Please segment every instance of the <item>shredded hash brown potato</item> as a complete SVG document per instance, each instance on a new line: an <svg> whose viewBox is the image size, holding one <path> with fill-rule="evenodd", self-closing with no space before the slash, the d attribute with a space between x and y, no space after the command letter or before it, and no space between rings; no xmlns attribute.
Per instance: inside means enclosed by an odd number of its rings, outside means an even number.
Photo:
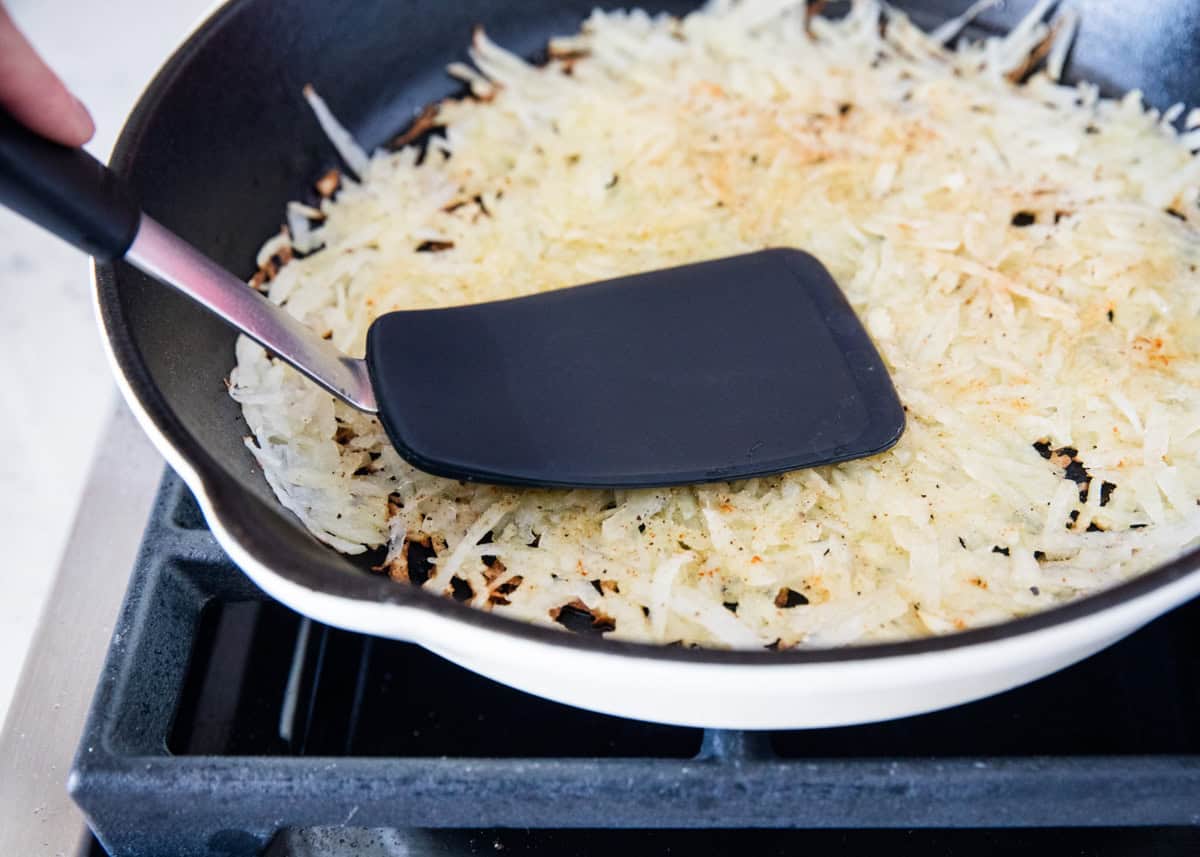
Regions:
<svg viewBox="0 0 1200 857"><path fill-rule="evenodd" d="M322 541L350 555L386 545L390 576L510 617L632 640L743 648L819 646L937 634L1021 616L1127 580L1200 544L1200 209L1200 131L1175 129L1182 105L1160 114L1143 106L1138 93L1108 101L1093 86L1056 83L1066 54L1052 36L1074 32L1074 20L1045 23L1046 1L1006 37L948 46L965 18L926 35L893 10L862 0L840 21L809 15L801 0L716 0L687 18L595 12L577 35L554 40L547 65L536 68L476 33L467 65L450 67L472 93L422 114L419 131L442 128L421 147L416 132L366 158L311 89L306 94L354 174L323 176L320 210L293 203L287 230L264 247L257 286L347 353L362 355L369 322L383 312L503 298L775 246L803 247L829 267L882 351L908 413L908 429L896 448L875 458L731 484L640 491L518 490L463 484L423 474L398 458L377 421L342 404L246 339L239 342L231 387L254 436L246 441L279 499ZM475 347L469 342L429 342L429 363L444 349Z"/></svg>

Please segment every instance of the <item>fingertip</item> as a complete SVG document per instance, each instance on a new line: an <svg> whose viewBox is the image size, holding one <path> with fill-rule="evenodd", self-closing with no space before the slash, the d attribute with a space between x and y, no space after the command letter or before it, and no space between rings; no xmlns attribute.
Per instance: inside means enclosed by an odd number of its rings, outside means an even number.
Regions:
<svg viewBox="0 0 1200 857"><path fill-rule="evenodd" d="M93 138L96 129L94 121L87 109L79 99L64 89L60 89L61 96L56 109L53 102L41 105L41 109L38 113L27 116L25 120L29 127L51 140L67 147L81 147Z"/></svg>
<svg viewBox="0 0 1200 857"><path fill-rule="evenodd" d="M72 94L72 99L76 108L71 120L70 134L75 140L71 145L81 146L91 140L95 133L96 129L95 123L90 113L84 104L77 97Z"/></svg>
<svg viewBox="0 0 1200 857"><path fill-rule="evenodd" d="M39 56L28 41L12 22L0 0L0 109L6 110L20 123L49 139L68 146L81 146L94 136L95 125L88 111L78 99L66 89L61 81Z"/></svg>

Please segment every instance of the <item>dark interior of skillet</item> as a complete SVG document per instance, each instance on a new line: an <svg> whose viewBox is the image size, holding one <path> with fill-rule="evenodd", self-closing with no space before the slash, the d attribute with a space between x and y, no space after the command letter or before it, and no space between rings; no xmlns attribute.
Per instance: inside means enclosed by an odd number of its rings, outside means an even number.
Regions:
<svg viewBox="0 0 1200 857"><path fill-rule="evenodd" d="M358 0L350 6L312 0L232 0L176 54L143 97L114 154L113 164L141 193L145 210L235 273L248 277L261 241L279 229L287 200L310 197L312 181L339 162L300 94L310 81L364 145L381 146L410 123L423 105L460 91L443 70L449 62L463 59L473 25L482 24L498 43L535 58L550 35L574 32L591 8L640 4L584 0L523 0L519 4L479 0ZM119 362L152 418L213 486L229 523L252 552L300 582L334 593L395 601L428 600L430 608L464 614L465 609L361 571L362 565L319 545L275 500L242 441L248 430L223 384L233 364L234 332L187 300L122 265L99 270L100 302ZM1192 0L1157 0L1136 4L1079 0L1082 21L1067 74L1096 81L1112 92L1141 87L1150 103L1161 108L1177 100L1195 102L1200 94L1200 5ZM926 27L966 9L967 0L895 2ZM1034 2L1011 0L980 18L984 28L1009 28ZM697 2L642 2L642 6L678 14L694 9ZM496 618L480 614L465 621L496 622Z"/></svg>

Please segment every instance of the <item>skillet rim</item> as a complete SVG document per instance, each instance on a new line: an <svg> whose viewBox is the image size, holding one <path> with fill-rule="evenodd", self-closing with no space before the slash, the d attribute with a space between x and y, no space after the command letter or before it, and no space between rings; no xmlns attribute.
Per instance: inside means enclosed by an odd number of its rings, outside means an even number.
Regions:
<svg viewBox="0 0 1200 857"><path fill-rule="evenodd" d="M879 660L932 654L1003 641L1085 619L1200 572L1200 547L1112 588L1020 618L964 631L910 640L830 648L775 651L686 648L618 640L561 631L476 609L412 586L399 585L384 576L324 570L287 554L291 540L268 545L262 534L243 526L236 512L239 503L266 504L254 496L229 496L243 493L176 416L148 372L138 348L125 327L119 296L122 274L133 271L127 265L93 261L91 278L98 317L122 391L139 414L143 430L155 429L152 439L172 450L191 470L178 474L218 522L214 535L222 531L256 562L293 585L343 599L388 604L425 611L442 620L514 636L525 641L596 654L729 667L776 667ZM112 170L127 178L135 166L148 126L160 104L169 97L174 80L232 17L260 0L229 0L215 7L180 43L143 91L120 132L110 160ZM279 505L267 511L280 515L291 515ZM239 570L257 584L254 575L239 566ZM296 532L317 540L298 527Z"/></svg>

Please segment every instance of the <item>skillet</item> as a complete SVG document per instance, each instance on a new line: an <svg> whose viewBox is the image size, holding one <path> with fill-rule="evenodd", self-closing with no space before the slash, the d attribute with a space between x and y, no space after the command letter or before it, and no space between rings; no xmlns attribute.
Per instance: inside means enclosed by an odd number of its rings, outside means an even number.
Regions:
<svg viewBox="0 0 1200 857"><path fill-rule="evenodd" d="M193 491L214 534L233 560L268 594L318 621L356 631L413 641L481 674L551 699L608 713L663 722L722 728L797 728L842 725L908 715L969 701L1025 683L1080 660L1200 593L1200 550L1191 553L1119 587L1027 618L938 638L824 650L730 652L675 649L611 641L524 625L368 573L365 561L341 556L313 539L274 497L241 440L249 432L223 383L233 365L233 332L191 303L122 263L94 265L95 300L118 383L144 430ZM517 4L469 0L360 0L349 9L313 0L231 0L202 23L161 70L139 101L114 150L111 166L140 192L144 209L231 271L249 275L260 241L277 230L285 206L337 160L299 93L311 81L368 149L385 143L408 124L424 104L457 92L442 69L462 57L472 26L481 22L496 41L526 56L536 56L550 35L573 32L592 7L628 5L590 0L530 0ZM1132 12L1122 4L1078 1L1082 22L1065 76L1095 80L1111 93L1139 86L1154 107L1194 98L1200 90L1200 7L1188 0L1161 0ZM895 3L926 28L961 12L969 3L952 0ZM1010 27L1033 3L1012 2L980 19L990 30ZM682 14L695 3L645 1L646 8Z"/></svg>

